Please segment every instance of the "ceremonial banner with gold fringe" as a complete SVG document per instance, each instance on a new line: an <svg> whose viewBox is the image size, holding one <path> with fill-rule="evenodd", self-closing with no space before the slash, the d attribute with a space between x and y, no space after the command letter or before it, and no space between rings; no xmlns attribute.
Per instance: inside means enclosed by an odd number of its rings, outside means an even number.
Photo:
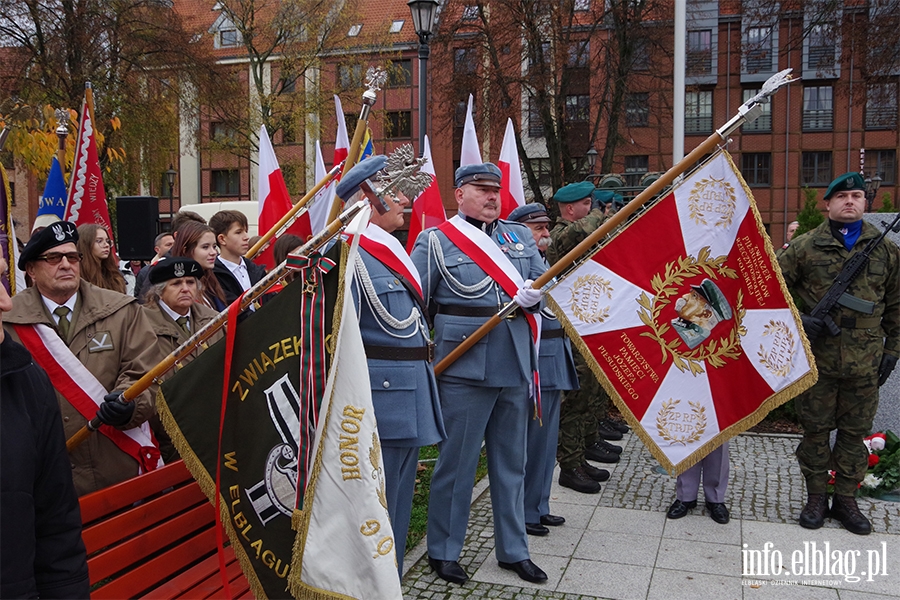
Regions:
<svg viewBox="0 0 900 600"><path fill-rule="evenodd" d="M815 363L797 311L786 288L771 245L750 192L727 152L720 152L647 211L627 224L612 240L560 281L548 294L568 332L633 429L665 468L678 475L729 439L759 422L768 412L811 386L817 379Z"/></svg>
<svg viewBox="0 0 900 600"><path fill-rule="evenodd" d="M388 514L384 485L384 469L371 395L367 364L350 288L354 269L344 269L343 296L339 301L344 318L336 319L337 339L316 438L316 455L303 511L295 514L298 530L292 567L289 578L293 595L301 599L402 599L395 552L404 550L405 540L395 542ZM368 210L347 229L348 233L360 233L368 220ZM355 235L349 254L341 265L354 265L360 235Z"/></svg>
<svg viewBox="0 0 900 600"><path fill-rule="evenodd" d="M215 505L217 466L221 473L219 492L220 515L242 569L256 598L286 598L294 539L291 517L295 508L303 506L305 485L314 439L316 418L323 389L318 392L318 401L306 391L314 378L301 376L304 355L309 357L318 338L329 334L338 286L338 268L323 277L321 269L311 268L237 326L227 396L221 428L221 454L218 450L222 409L223 368L226 354L226 338L219 341L162 384L157 400L162 420L182 458L208 498ZM319 315L323 326L320 335L301 333L313 314ZM312 297L324 299L324 306L302 316L301 309Z"/></svg>

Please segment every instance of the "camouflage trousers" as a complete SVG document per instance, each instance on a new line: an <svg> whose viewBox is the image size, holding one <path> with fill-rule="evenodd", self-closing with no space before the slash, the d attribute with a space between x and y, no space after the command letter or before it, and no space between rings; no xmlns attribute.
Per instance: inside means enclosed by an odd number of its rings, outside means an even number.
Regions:
<svg viewBox="0 0 900 600"><path fill-rule="evenodd" d="M584 459L585 448L593 444L598 439L597 428L598 420L607 418L608 414L609 398L580 353L576 351L574 355L575 368L578 375L580 389L562 392L562 402L560 406L559 438L557 452L557 458L561 469L570 469L580 466Z"/></svg>
<svg viewBox="0 0 900 600"><path fill-rule="evenodd" d="M801 471L806 480L808 493L825 493L830 470L836 471L834 488L835 494L854 496L867 470L868 452L862 439L869 434L878 405L877 376L848 378L827 376L820 370L818 383L795 399L795 405L804 434L796 452ZM833 449L830 444L830 432L837 428L837 436Z"/></svg>

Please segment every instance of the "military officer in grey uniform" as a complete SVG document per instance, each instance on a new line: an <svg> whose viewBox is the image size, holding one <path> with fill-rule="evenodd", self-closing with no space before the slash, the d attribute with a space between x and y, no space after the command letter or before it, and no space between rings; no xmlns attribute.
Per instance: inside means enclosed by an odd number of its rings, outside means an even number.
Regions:
<svg viewBox="0 0 900 600"><path fill-rule="evenodd" d="M571 346L560 323L549 307L541 310L541 338L539 348L539 366L542 418L528 421L527 456L525 478L525 508L526 532L530 535L544 536L549 533L548 526L559 526L566 522L564 517L550 514L549 501L557 450L561 391L578 389L578 381ZM542 256L550 241L549 227L550 219L544 206L539 203L532 203L517 208L509 214L508 220L523 223L531 229L536 244Z"/></svg>
<svg viewBox="0 0 900 600"><path fill-rule="evenodd" d="M529 389L538 366L529 321L522 313L539 311L541 294L530 285L546 270L528 227L499 219L501 170L490 163L463 166L456 171L456 198L460 213L439 227L422 231L410 256L421 274L425 300L437 310L434 323L437 361L444 357L513 298L520 307L437 377L447 438L442 444L431 484L427 540L429 563L443 580L462 583L469 578L458 562L465 538L473 485L482 439L486 446L496 542L496 554L501 568L515 571L523 580L544 582L548 576L530 560L524 517L524 481L527 425L535 410Z"/></svg>
<svg viewBox="0 0 900 600"><path fill-rule="evenodd" d="M824 297L850 257L860 252L881 233L878 228L862 220L865 207L865 182L859 173L849 172L832 181L824 196L828 219L816 228L792 239L791 243L778 257L786 285L800 300L801 319L815 358L820 378L815 385L795 399L795 406L804 434L796 453L807 486L808 498L799 518L801 527L812 529L822 528L826 515L836 519L851 533L866 535L872 532L871 523L860 511L854 496L866 473L868 453L862 439L870 433L879 400L879 386L885 382L896 364L900 353L900 253L894 243L886 238L874 249L861 273L856 276L829 315L840 330L833 335L824 320L810 314L820 299ZM827 487L830 469L835 471L834 495L829 509ZM837 429L833 448L830 442L830 432Z"/></svg>
<svg viewBox="0 0 900 600"><path fill-rule="evenodd" d="M368 227L360 237L359 253L356 260L353 293L359 316L360 331L367 359L372 397L381 444L385 471L385 488L389 514L394 535L398 568L402 577L405 544L410 519L417 472L419 447L441 442L445 437L432 361L434 355L419 274L400 242L390 234L404 224L404 209L410 202L400 193L385 198L390 210L382 214L373 209ZM341 199L353 196L361 181L373 177L384 164L383 156L375 156L360 163L344 176L335 191Z"/></svg>

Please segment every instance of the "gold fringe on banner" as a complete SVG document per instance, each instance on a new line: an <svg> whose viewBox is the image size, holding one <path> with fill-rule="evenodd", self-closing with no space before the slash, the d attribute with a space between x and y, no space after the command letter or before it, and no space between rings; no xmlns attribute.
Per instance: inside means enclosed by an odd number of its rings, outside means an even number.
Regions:
<svg viewBox="0 0 900 600"><path fill-rule="evenodd" d="M717 434L701 446L683 461L673 464L647 432L622 398L584 341L550 294L544 295L572 343L582 355L603 388L609 395L631 428L656 460L673 476L679 475L701 461L711 452L725 442L758 424L769 412L810 388L818 380L818 373L810 345L803 331L799 314L783 278L770 238L766 232L755 201L750 190L727 151L722 150L749 200L749 207L764 245L766 254L771 262L781 290L785 297L801 335L801 340L810 371L792 384L769 397L752 413ZM615 235L607 239L591 256L639 220L635 219L618 230ZM666 193L661 199L674 192L681 184ZM715 159L715 153L709 160Z"/></svg>
<svg viewBox="0 0 900 600"><path fill-rule="evenodd" d="M215 505L215 480L209 474L185 438L167 404L161 386L156 397L157 409L164 427L171 438L175 447L182 458L186 466L211 504ZM220 511L219 520L224 526L234 552L242 570L250 585L250 589L255 598L262 600L268 598L252 566L250 559L238 538L230 517L228 501L220 495Z"/></svg>
<svg viewBox="0 0 900 600"><path fill-rule="evenodd" d="M295 510L292 516L292 526L297 532L294 543L291 568L288 578L289 590L296 600L356 600L350 596L314 587L302 581L302 565L311 516L311 507L314 501L317 482L322 468L322 444L319 444L304 496L304 510ZM328 352L334 356L341 323L345 292L344 280L350 247L342 242L340 263L338 294L336 298L331 338L326 344ZM328 405L329 409L320 425L324 436L328 430L334 398L329 398ZM338 366L332 363L333 373L329 373L330 381L336 379Z"/></svg>

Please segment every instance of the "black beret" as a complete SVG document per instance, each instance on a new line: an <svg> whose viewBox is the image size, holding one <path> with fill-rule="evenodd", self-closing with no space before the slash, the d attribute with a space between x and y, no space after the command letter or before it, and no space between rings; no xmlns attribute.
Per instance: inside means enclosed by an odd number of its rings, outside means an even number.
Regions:
<svg viewBox="0 0 900 600"><path fill-rule="evenodd" d="M79 237L76 226L72 222L60 221L52 224L32 236L20 255L17 265L20 270L24 270L27 263L34 260L50 249L68 243L77 244Z"/></svg>
<svg viewBox="0 0 900 600"><path fill-rule="evenodd" d="M191 259L180 257L166 257L157 262L150 270L148 276L150 283L155 284L162 283L176 278L189 277L201 278L203 274L203 269L199 263Z"/></svg>

